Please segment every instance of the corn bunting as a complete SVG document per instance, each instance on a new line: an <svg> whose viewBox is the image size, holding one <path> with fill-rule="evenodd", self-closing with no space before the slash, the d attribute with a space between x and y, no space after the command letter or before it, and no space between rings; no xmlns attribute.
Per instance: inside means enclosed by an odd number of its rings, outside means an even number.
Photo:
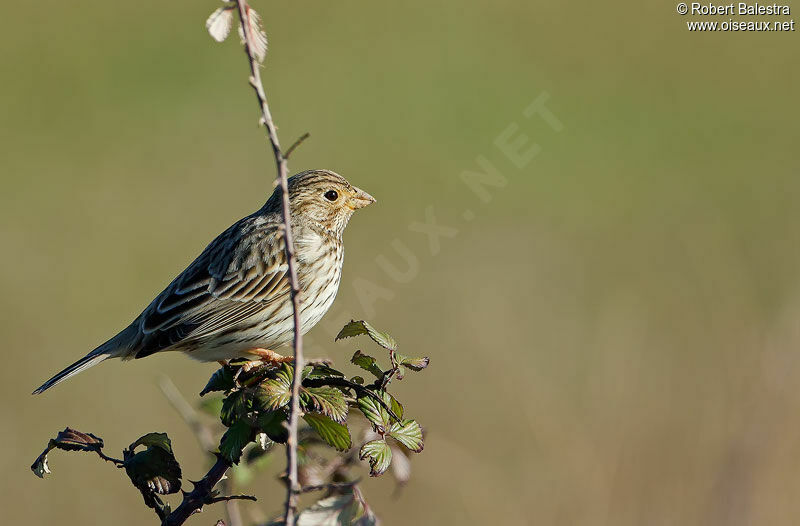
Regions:
<svg viewBox="0 0 800 526"><path fill-rule="evenodd" d="M198 257L124 330L43 384L33 393L40 393L68 378L108 358L141 358L157 352L178 350L199 361L220 361L242 356L253 356L272 361L284 359L272 350L293 340L293 323L281 211L281 189L276 189L262 208L234 224L212 241ZM332 304L340 282L343 258L342 234L353 212L374 202L374 198L334 172L323 170L312 170L296 174L288 180L291 220L296 252L301 305L301 329L305 333L320 320Z"/></svg>

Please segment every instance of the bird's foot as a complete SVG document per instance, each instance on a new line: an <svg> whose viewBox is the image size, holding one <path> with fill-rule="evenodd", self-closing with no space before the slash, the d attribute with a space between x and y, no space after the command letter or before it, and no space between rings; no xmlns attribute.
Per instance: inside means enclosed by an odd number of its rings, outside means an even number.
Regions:
<svg viewBox="0 0 800 526"><path fill-rule="evenodd" d="M276 366L283 363L294 363L294 356L284 356L268 349L255 349L248 352L260 357L256 362L260 365L264 364ZM329 366L333 364L332 360L328 358L313 358L305 360L305 365L325 365Z"/></svg>
<svg viewBox="0 0 800 526"><path fill-rule="evenodd" d="M258 348L247 351L247 354L255 355L259 359L254 361L259 364L278 365L284 363L292 363L295 359L290 356L284 356L271 350ZM252 361L247 363L253 363Z"/></svg>
<svg viewBox="0 0 800 526"><path fill-rule="evenodd" d="M276 367L283 363L289 363L293 362L293 357L286 357L268 349L255 348L257 349L248 350L246 354L254 356L258 358L244 363L239 367L234 376L234 381L238 387L240 374L246 373L258 367L265 365L272 367Z"/></svg>
<svg viewBox="0 0 800 526"><path fill-rule="evenodd" d="M240 374L246 373L258 367L263 366L277 367L284 363L294 363L294 356L285 356L268 349L257 348L247 351L247 354L257 357L257 359L243 363L236 372L234 376L234 381L238 387ZM322 365L331 366L333 362L328 358L317 358L306 360L306 365ZM227 364L221 361L222 366Z"/></svg>

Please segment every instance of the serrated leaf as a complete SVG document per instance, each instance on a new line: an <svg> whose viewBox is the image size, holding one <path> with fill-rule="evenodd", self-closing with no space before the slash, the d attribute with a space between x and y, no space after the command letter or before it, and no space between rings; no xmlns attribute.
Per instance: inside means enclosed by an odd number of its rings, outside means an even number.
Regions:
<svg viewBox="0 0 800 526"><path fill-rule="evenodd" d="M287 416L283 410L271 412L261 412L258 417L257 422L259 429L265 433L273 441L279 443L286 443L288 436L288 430L285 424Z"/></svg>
<svg viewBox="0 0 800 526"><path fill-rule="evenodd" d="M424 446L422 431L418 423L413 420L404 420L401 422L394 422L387 430L387 434L396 440L411 451L418 453L422 451Z"/></svg>
<svg viewBox="0 0 800 526"><path fill-rule="evenodd" d="M151 432L141 437L131 444L128 449L133 450L138 446L141 445L148 447L158 447L171 454L173 453L171 441L166 433Z"/></svg>
<svg viewBox="0 0 800 526"><path fill-rule="evenodd" d="M394 419L390 413L374 398L361 393L357 401L357 405L367 419L376 427L383 429L388 427ZM398 418L402 418L404 409L401 403L386 391L373 391Z"/></svg>
<svg viewBox="0 0 800 526"><path fill-rule="evenodd" d="M340 451L347 451L353 444L347 425L335 421L324 415L313 413L307 413L302 417L310 427L326 442L331 446Z"/></svg>
<svg viewBox="0 0 800 526"><path fill-rule="evenodd" d="M359 458L368 460L370 467L370 476L378 476L385 472L391 464L392 454L391 449L385 441L381 440L374 440L364 444L360 450Z"/></svg>
<svg viewBox="0 0 800 526"><path fill-rule="evenodd" d="M224 41L227 37L233 24L234 13L233 9L237 6L233 5L226 5L215 10L209 17L206 22L206 27L209 33L216 41L220 42Z"/></svg>
<svg viewBox="0 0 800 526"><path fill-rule="evenodd" d="M388 404L392 411L398 418L402 419L404 414L404 408L402 404L392 395L384 391L383 394L383 398L385 401L388 397Z"/></svg>
<svg viewBox="0 0 800 526"><path fill-rule="evenodd" d="M200 397L210 392L225 391L229 391L235 387L234 377L235 373L232 367L228 366L224 366L213 373L205 387L200 393Z"/></svg>
<svg viewBox="0 0 800 526"><path fill-rule="evenodd" d="M407 357L396 353L395 358L399 364L405 367L414 371L420 371L428 367L430 361L428 357Z"/></svg>
<svg viewBox="0 0 800 526"><path fill-rule="evenodd" d="M379 404L374 398L365 395L357 398L357 403L358 407L367 419L376 427L385 428L390 425L390 416L384 407ZM387 404L391 403L390 399L384 396L384 400Z"/></svg>
<svg viewBox="0 0 800 526"><path fill-rule="evenodd" d="M324 441L339 451L347 451L352 445L352 440L348 429L346 425L335 421L323 415L312 413L306 413L303 417L310 427L315 430Z"/></svg>
<svg viewBox="0 0 800 526"><path fill-rule="evenodd" d="M377 361L371 356L364 354L358 349L351 358L351 362L361 368L373 374L378 379L382 378L383 372L377 364Z"/></svg>
<svg viewBox="0 0 800 526"><path fill-rule="evenodd" d="M220 441L219 450L221 455L233 463L238 464L244 449L247 445L255 439L256 431L245 420L238 420L225 432Z"/></svg>
<svg viewBox="0 0 800 526"><path fill-rule="evenodd" d="M321 413L329 417L338 422L343 422L346 418L348 410L348 405L342 392L338 388L327 386L320 387L303 387L301 391L301 400L303 410L307 412L316 412Z"/></svg>
<svg viewBox="0 0 800 526"><path fill-rule="evenodd" d="M334 377L343 378L345 375L339 371L327 365L322 364L318 364L313 366L304 368L303 379L307 379L325 378Z"/></svg>
<svg viewBox="0 0 800 526"><path fill-rule="evenodd" d="M128 449L123 450L124 468L132 483L145 495L149 492L164 495L179 492L181 485L181 468L173 453L170 438L164 433L149 433L137 439ZM133 451L139 446L146 446L145 450L138 452Z"/></svg>
<svg viewBox="0 0 800 526"><path fill-rule="evenodd" d="M297 526L376 526L380 523L367 505L358 489L354 487L344 493L330 496L320 500L299 514L296 521ZM275 525L281 523L276 521Z"/></svg>
<svg viewBox="0 0 800 526"><path fill-rule="evenodd" d="M59 432L57 436L53 441L53 447L64 450L71 451L99 451L104 445L102 439L90 433L84 433L67 427L64 431Z"/></svg>
<svg viewBox="0 0 800 526"><path fill-rule="evenodd" d="M397 344L395 340L387 333L379 331L363 320L356 321L354 320L344 326L335 339L335 341L345 338L366 334L379 345L389 350L396 350Z"/></svg>
<svg viewBox="0 0 800 526"><path fill-rule="evenodd" d="M252 409L253 395L253 391L235 391L230 393L223 401L220 416L221 421L226 427L230 427L235 421L249 413Z"/></svg>
<svg viewBox="0 0 800 526"><path fill-rule="evenodd" d="M287 364L283 364L281 368L276 372L271 373L271 377L260 384L257 389L255 397L261 407L270 410L276 410L288 404L291 397L291 389L293 373L293 368Z"/></svg>
<svg viewBox="0 0 800 526"><path fill-rule="evenodd" d="M38 477L43 478L44 474L50 474L47 455L53 449L60 449L68 451L100 452L104 445L102 439L90 433L85 433L66 427L64 431L59 432L56 438L50 440L45 450L37 458L31 466L31 469Z"/></svg>

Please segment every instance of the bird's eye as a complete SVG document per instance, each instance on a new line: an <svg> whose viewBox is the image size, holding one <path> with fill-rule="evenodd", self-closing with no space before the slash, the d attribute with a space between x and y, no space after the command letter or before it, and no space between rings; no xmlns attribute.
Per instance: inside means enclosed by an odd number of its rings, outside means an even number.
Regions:
<svg viewBox="0 0 800 526"><path fill-rule="evenodd" d="M328 190L324 195L324 197L328 200L332 202L337 200L339 196L337 192L334 190Z"/></svg>

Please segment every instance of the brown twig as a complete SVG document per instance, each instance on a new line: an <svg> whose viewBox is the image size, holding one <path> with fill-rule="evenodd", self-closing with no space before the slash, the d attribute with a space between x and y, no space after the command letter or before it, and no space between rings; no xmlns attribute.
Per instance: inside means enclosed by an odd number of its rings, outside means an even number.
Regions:
<svg viewBox="0 0 800 526"><path fill-rule="evenodd" d="M177 526L181 525L193 514L201 510L204 505L213 503L217 497L213 496L213 488L220 482L232 464L227 460L218 454L216 462L205 476L199 481L194 483L194 487L192 491L184 494L182 503L163 520L162 526Z"/></svg>
<svg viewBox="0 0 800 526"><path fill-rule="evenodd" d="M291 226L290 207L288 189L288 167L287 158L283 155L260 76L259 62L254 55L252 47L253 36L251 23L250 8L245 0L237 0L239 16L243 31L245 52L248 58L251 72L250 83L256 94L262 115L262 121L267 131L268 138L272 148L277 168L277 185L281 188L285 246L293 312L294 334L294 370L288 427L287 454L287 465L288 478L284 520L287 526L294 526L299 498L299 492L297 452L297 430L300 410L299 405L299 393L303 366L302 337L300 321L299 289Z"/></svg>
<svg viewBox="0 0 800 526"><path fill-rule="evenodd" d="M310 137L310 133L306 132L301 136L288 148L284 154L284 158L288 160L290 156L298 146L300 146L304 141Z"/></svg>
<svg viewBox="0 0 800 526"><path fill-rule="evenodd" d="M96 452L100 458L108 462L112 462L115 466L119 468L123 468L124 466L124 461L116 458L105 455L101 450L97 450Z"/></svg>
<svg viewBox="0 0 800 526"><path fill-rule="evenodd" d="M165 375L159 379L159 387L167 400L179 414L187 425L194 433L200 447L205 451L211 453L217 448L217 443L214 438L214 434L211 429L199 416L197 412L186 400L169 377ZM228 526L242 526L243 522L240 509L235 499L224 499ZM223 494L228 494L232 490L230 480L225 478L218 483Z"/></svg>

